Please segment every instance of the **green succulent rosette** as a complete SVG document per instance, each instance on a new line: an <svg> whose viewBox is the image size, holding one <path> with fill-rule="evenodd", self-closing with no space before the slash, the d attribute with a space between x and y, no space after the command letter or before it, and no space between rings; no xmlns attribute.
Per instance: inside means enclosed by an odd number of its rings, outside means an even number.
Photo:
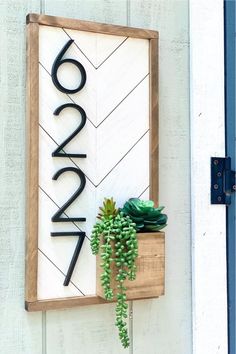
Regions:
<svg viewBox="0 0 236 354"><path fill-rule="evenodd" d="M164 228L167 224L167 215L162 213L164 207L162 206L155 208L153 201L149 200L145 201L138 198L130 198L124 205L120 211L124 213L124 215L128 215L136 225L137 232L155 232L159 231Z"/></svg>

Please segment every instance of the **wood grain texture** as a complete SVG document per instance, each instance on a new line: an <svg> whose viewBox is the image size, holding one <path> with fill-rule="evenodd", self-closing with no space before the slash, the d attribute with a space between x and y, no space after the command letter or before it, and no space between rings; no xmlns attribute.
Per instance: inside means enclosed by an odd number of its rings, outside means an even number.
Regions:
<svg viewBox="0 0 236 354"><path fill-rule="evenodd" d="M136 262L137 270L136 279L133 281L126 280L124 283L127 289L126 294L128 300L150 298L158 297L164 294L165 256L165 236L163 232L150 233L137 233L138 245L138 256ZM96 274L97 280L96 285L97 283L96 291L98 296L105 298L103 289L101 285L100 277L103 271L100 265L102 261L101 255L98 254L96 264L97 270ZM115 264L112 264L111 282L111 286L115 296L117 293L115 278L117 274L117 270Z"/></svg>
<svg viewBox="0 0 236 354"><path fill-rule="evenodd" d="M157 29L160 33L159 44L159 154L160 158L159 171L159 204L166 206L165 211L168 215L168 226L165 231L166 235L166 274L165 295L155 300L144 300L133 303L133 337L134 341L133 350L134 354L154 354L158 353L165 354L192 353L191 335L191 272L190 191L190 164L189 141L189 89L188 85L189 71L188 53L189 49L188 26L188 1L177 1L173 0L145 2L137 0L132 0L130 10L130 25Z"/></svg>
<svg viewBox="0 0 236 354"><path fill-rule="evenodd" d="M159 163L159 119L158 115L159 111L158 92L158 39L151 39L150 42L150 78L150 125L150 197L155 203L157 206L159 199Z"/></svg>
<svg viewBox="0 0 236 354"><path fill-rule="evenodd" d="M38 136L39 98L38 75L38 42L39 28L38 24L29 24L27 27L27 169L28 177L26 181L27 191L27 204L26 216L27 228L26 251L26 301L37 301L37 270L38 248Z"/></svg>
<svg viewBox="0 0 236 354"><path fill-rule="evenodd" d="M31 11L39 11L38 1L32 0L24 0L20 1L12 0L0 1L0 29L1 33L0 40L1 51L0 62L0 90L1 94L0 107L0 114L1 118L0 129L0 213L1 220L0 225L0 270L0 309L1 313L0 330L0 351L5 354L42 354L42 313L29 314L24 310L25 268L25 237L26 233L25 222L25 196L26 192L25 173L25 106L26 92L25 88L26 78L26 36L25 15Z"/></svg>
<svg viewBox="0 0 236 354"><path fill-rule="evenodd" d="M106 301L97 296L92 295L90 296L85 296L81 297L81 296L69 298L70 297L63 298L43 300L38 300L34 302L25 302L25 307L27 311L31 312L38 311L57 310L61 310L73 307L101 304L107 303Z"/></svg>
<svg viewBox="0 0 236 354"><path fill-rule="evenodd" d="M93 32L113 35L130 37L147 39L156 38L158 37L158 32L150 30L114 25L98 23L94 23L89 21L84 21L75 19L71 19L60 17L44 15L34 14L29 14L27 17L27 23L38 23L39 25L43 25L57 27L73 29L77 30L81 30L89 32Z"/></svg>

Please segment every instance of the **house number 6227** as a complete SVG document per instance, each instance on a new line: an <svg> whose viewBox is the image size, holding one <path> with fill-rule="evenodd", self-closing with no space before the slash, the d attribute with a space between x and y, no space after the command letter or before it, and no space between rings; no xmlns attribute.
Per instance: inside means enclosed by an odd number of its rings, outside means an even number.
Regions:
<svg viewBox="0 0 236 354"><path fill-rule="evenodd" d="M52 66L51 74L52 80L56 88L60 91L67 94L73 94L79 92L84 86L86 82L86 72L82 64L74 59L62 59L67 50L73 42L73 40L69 40L58 54ZM80 180L80 184L78 188L74 193L56 213L51 218L52 222L82 222L86 221L86 217L75 217L71 218L62 216L64 213L66 216L66 210L82 192L85 187L86 181L85 175L79 168L71 167L64 167L56 172L52 178L56 181L63 174L67 172L72 172L76 174ZM73 103L67 103L60 106L54 111L54 115L58 116L65 109L69 107L77 110L81 117L81 122L74 132L63 141L52 153L53 158L54 157L86 158L86 154L82 153L65 153L63 150L68 143L82 130L86 123L86 114L82 107ZM76 66L80 72L81 76L81 80L77 88L71 89L64 87L59 80L57 74L59 67L65 63L70 63ZM58 236L78 236L79 238L73 255L64 281L63 285L68 286L81 249L85 238L85 232L80 231L76 232L66 232L51 232L51 236L55 237Z"/></svg>

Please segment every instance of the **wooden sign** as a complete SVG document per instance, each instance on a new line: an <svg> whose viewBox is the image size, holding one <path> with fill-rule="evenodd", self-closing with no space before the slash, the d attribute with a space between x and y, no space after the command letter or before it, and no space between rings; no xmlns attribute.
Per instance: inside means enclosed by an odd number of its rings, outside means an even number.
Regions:
<svg viewBox="0 0 236 354"><path fill-rule="evenodd" d="M121 207L130 196L157 201L158 191L158 110L157 87L157 57L158 33L154 31L102 24L42 15L30 14L27 18L27 135L28 139L27 220L26 291L26 310L33 311L102 303L106 302L96 295L96 259L90 252L90 235L100 205L105 197L113 197Z"/></svg>

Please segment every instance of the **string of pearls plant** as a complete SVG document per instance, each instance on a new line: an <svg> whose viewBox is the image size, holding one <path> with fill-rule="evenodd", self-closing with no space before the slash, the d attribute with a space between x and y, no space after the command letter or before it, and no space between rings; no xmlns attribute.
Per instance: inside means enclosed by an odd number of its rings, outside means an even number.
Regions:
<svg viewBox="0 0 236 354"><path fill-rule="evenodd" d="M112 300L114 297L114 292L111 286L112 267L112 263L115 263L116 275L116 297L117 301L116 306L116 321L115 323L118 328L119 333L119 337L124 348L128 347L130 342L128 332L127 326L128 308L126 292L127 289L124 283L126 279L130 280L134 280L136 276L136 268L135 261L138 255L138 245L136 233L136 225L130 217L121 212L116 209L114 200L112 199L105 199L102 208L100 208L101 212L98 216L99 220L94 226L91 239L91 245L92 253L96 255L100 252L102 261L101 266L103 270L101 277L101 283L103 287L106 300Z"/></svg>

